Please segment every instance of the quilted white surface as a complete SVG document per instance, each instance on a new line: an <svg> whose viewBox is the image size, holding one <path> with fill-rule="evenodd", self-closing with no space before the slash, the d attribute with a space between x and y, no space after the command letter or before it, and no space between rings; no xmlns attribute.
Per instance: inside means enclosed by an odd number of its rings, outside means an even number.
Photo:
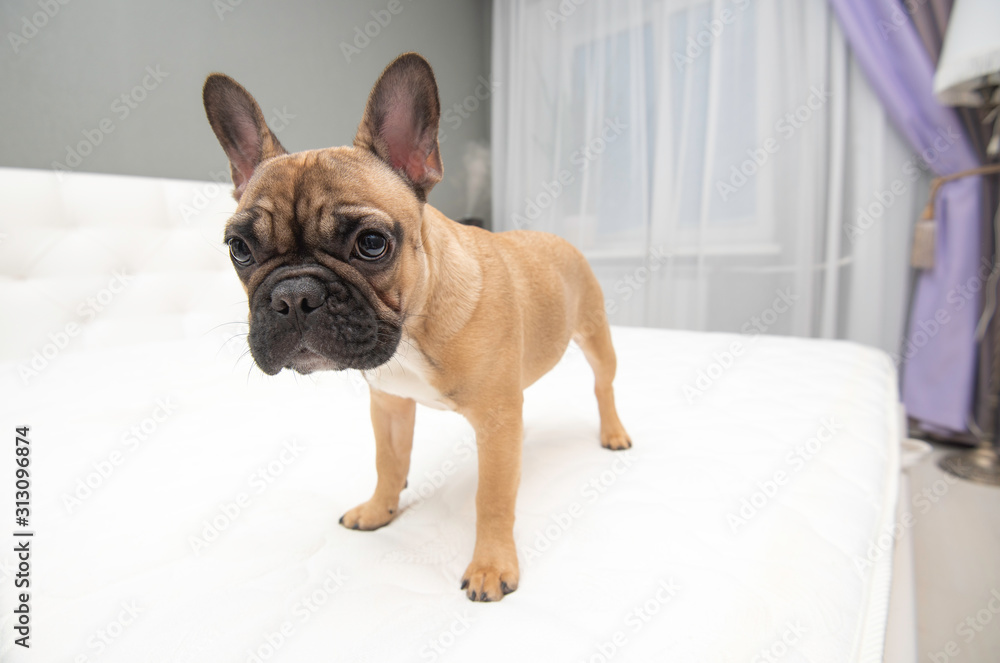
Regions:
<svg viewBox="0 0 1000 663"><path fill-rule="evenodd" d="M364 388L353 374L267 378L251 369L222 329L188 340L63 355L26 387L10 362L2 366L3 430L12 437L15 423L33 426L33 632L31 653L11 645L11 592L2 591L3 661L469 661L755 661L765 653L783 661L837 662L880 659L888 551L859 573L856 563L888 524L896 493L898 427L894 370L884 355L846 343L617 328L619 410L636 444L628 454L601 449L589 370L576 349L526 394L524 467L515 527L522 568L521 588L498 604L471 604L457 588L473 547L476 472L471 430L457 414L419 408L410 484L399 519L376 533L349 532L336 523L346 509L367 498L375 482L374 448ZM692 405L683 392L733 341L747 349ZM759 506L743 525L732 526L744 498ZM3 559L8 577L14 557L6 546Z"/></svg>
<svg viewBox="0 0 1000 663"><path fill-rule="evenodd" d="M52 173L0 169L0 373L0 427L11 450L15 425L32 426L31 650L12 644L15 559L10 544L0 551L0 660L97 662L530 661L879 661L884 632L899 438L894 369L883 354L846 343L617 328L618 407L636 447L626 454L600 449L590 372L577 349L526 394L524 467L515 526L522 572L520 589L497 604L471 604L457 587L473 548L476 466L472 429L456 414L420 408L406 507L394 523L374 533L348 531L336 524L340 514L368 497L375 483L374 445L367 412L367 390L356 374L266 378L250 367L239 325L216 325L246 318L245 299L220 244L222 225L234 204L215 184L79 174L60 180ZM11 511L13 454L4 453L0 468ZM746 348L732 363L721 355L736 341Z"/></svg>
<svg viewBox="0 0 1000 663"><path fill-rule="evenodd" d="M36 369L54 354L131 344L137 339L174 340L195 334L224 321L246 319L246 298L232 271L222 239L223 225L235 208L229 187L213 183L81 173L59 175L48 171L0 168L0 307L7 313L0 325L0 360L34 360Z"/></svg>

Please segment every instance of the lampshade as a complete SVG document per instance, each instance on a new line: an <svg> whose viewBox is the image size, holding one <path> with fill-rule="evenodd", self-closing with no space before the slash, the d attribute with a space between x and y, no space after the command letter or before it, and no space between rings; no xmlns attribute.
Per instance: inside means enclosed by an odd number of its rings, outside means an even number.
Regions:
<svg viewBox="0 0 1000 663"><path fill-rule="evenodd" d="M984 83L1000 84L1000 0L956 0L951 13L940 58L934 80L934 91L941 104L955 106L981 106L985 100L978 91Z"/></svg>

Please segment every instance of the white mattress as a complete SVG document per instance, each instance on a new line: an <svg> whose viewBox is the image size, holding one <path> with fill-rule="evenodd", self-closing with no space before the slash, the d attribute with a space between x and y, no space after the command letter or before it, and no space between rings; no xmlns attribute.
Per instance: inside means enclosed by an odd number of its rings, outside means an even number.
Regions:
<svg viewBox="0 0 1000 663"><path fill-rule="evenodd" d="M349 531L336 524L343 512L369 497L376 478L366 389L356 374L262 377L222 328L190 340L60 355L26 387L10 363L0 365L1 413L9 459L14 425L32 426L32 648L12 645L12 546L4 546L0 657L4 661L206 661L675 661L809 661L813 663L881 660L892 554L885 547L897 496L899 430L895 371L885 354L840 342L616 328L618 407L635 445L630 453L601 449L589 368L576 348L526 395L524 464L515 531L521 562L521 587L498 604L472 604L458 587L473 548L476 475L471 427L457 414L419 408L411 472L399 519L375 533ZM745 498L763 507L735 532L730 517ZM192 542L213 518L226 529L197 553ZM713 366L734 341L746 349L728 368ZM702 397L688 398L701 370L714 377ZM66 501L87 478L97 487L77 505ZM785 481L764 501L757 485L782 476ZM815 445L825 422L833 422L833 438ZM235 518L224 517L220 505L243 503ZM810 446L815 453L800 463L789 455Z"/></svg>

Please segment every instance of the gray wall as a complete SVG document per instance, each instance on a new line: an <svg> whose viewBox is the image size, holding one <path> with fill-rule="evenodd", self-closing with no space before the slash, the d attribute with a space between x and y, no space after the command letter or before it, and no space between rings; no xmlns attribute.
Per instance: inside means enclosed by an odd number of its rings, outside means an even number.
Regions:
<svg viewBox="0 0 1000 663"><path fill-rule="evenodd" d="M0 12L5 44L0 45L3 129L0 133L0 166L50 169L57 162L69 170L211 180L228 164L205 118L199 91L206 75L217 70L233 76L255 96L286 149L293 151L351 143L371 85L385 65L399 53L412 50L422 53L436 70L446 121L442 123L445 180L430 194L430 202L452 217L489 214L488 193L478 186L478 202L470 202L468 170L463 162L489 144L489 102L475 99L479 78L489 79L489 2L485 0L369 0L346 2L258 0L3 0ZM341 43L352 45L364 28L375 35L347 60ZM464 102L473 112L447 110ZM71 148L81 153L79 164L67 151ZM159 70L159 80L148 73Z"/></svg>

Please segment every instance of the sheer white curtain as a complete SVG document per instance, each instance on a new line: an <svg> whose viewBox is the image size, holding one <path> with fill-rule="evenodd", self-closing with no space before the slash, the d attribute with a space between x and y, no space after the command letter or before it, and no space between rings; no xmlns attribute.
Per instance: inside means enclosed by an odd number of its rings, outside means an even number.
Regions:
<svg viewBox="0 0 1000 663"><path fill-rule="evenodd" d="M494 225L499 231L520 228L552 231L569 239L587 255L602 282L612 323L689 329L847 338L895 352L904 331L910 231L926 192L927 172L894 131L853 60L826 1L819 0L512 0L494 3L493 69L496 82L492 111Z"/></svg>

